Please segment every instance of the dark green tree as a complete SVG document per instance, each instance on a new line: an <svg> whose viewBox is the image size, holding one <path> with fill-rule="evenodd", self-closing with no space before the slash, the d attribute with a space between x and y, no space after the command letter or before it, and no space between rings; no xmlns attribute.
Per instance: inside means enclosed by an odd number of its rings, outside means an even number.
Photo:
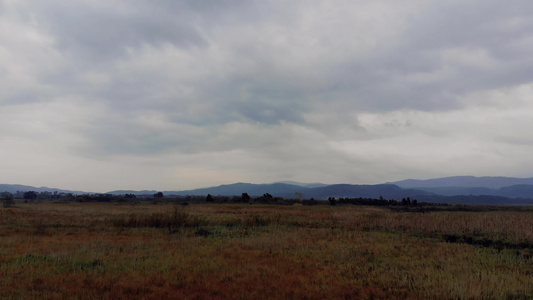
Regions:
<svg viewBox="0 0 533 300"><path fill-rule="evenodd" d="M242 202L249 202L251 198L248 194L249 193L242 193L241 198Z"/></svg>
<svg viewBox="0 0 533 300"><path fill-rule="evenodd" d="M24 199L29 200L33 200L37 198L38 196L38 194L34 191L26 191L28 192L24 192L23 197Z"/></svg>

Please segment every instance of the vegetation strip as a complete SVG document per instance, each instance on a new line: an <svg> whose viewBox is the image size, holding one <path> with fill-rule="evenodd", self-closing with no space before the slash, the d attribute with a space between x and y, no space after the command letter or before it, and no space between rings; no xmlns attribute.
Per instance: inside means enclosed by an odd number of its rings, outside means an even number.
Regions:
<svg viewBox="0 0 533 300"><path fill-rule="evenodd" d="M394 211L385 207L354 205L328 206L224 204L179 205L171 204L120 205L96 203L70 204L23 204L0 210L0 285L3 297L14 299L41 298L115 299L120 298L147 299L174 298L248 299L255 298L279 299L396 298L422 299L433 298L502 298L512 299L533 297L533 288L530 283L533 266L531 247L533 240L533 213L529 210L429 211L422 213L411 211Z"/></svg>

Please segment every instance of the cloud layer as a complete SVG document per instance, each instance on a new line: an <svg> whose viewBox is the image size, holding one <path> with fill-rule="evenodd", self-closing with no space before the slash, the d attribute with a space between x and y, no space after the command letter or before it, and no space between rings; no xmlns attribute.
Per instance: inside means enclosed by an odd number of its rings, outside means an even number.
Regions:
<svg viewBox="0 0 533 300"><path fill-rule="evenodd" d="M0 181L102 192L113 189L182 189L240 181L261 183L283 180L335 183L378 183L392 180L466 174L475 175L533 176L530 155L533 140L527 130L532 127L533 100L533 4L529 1L445 1L111 1L18 1L0 1L0 146Z"/></svg>

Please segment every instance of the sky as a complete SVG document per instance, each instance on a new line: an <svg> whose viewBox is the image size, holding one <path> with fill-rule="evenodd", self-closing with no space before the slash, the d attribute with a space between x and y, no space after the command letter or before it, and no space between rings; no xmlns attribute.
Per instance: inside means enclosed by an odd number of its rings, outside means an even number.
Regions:
<svg viewBox="0 0 533 300"><path fill-rule="evenodd" d="M533 144L533 2L528 0L499 1L365 0L292 1L260 0L193 1L91 0L0 0L0 183L42 186L100 193L117 189L180 190L239 182L264 183L283 181L364 184L375 184L411 178L424 179L458 175L533 177Z"/></svg>

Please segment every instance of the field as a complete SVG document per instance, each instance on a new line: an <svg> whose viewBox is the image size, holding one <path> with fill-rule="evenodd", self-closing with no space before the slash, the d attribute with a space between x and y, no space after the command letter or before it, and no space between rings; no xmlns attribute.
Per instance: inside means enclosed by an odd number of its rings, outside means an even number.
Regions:
<svg viewBox="0 0 533 300"><path fill-rule="evenodd" d="M233 204L200 204L184 206L171 204L161 204L44 203L40 204L19 204L15 207L0 209L0 299L319 299L514 299L533 298L533 211L527 207L493 211L396 211L372 206L300 206Z"/></svg>

